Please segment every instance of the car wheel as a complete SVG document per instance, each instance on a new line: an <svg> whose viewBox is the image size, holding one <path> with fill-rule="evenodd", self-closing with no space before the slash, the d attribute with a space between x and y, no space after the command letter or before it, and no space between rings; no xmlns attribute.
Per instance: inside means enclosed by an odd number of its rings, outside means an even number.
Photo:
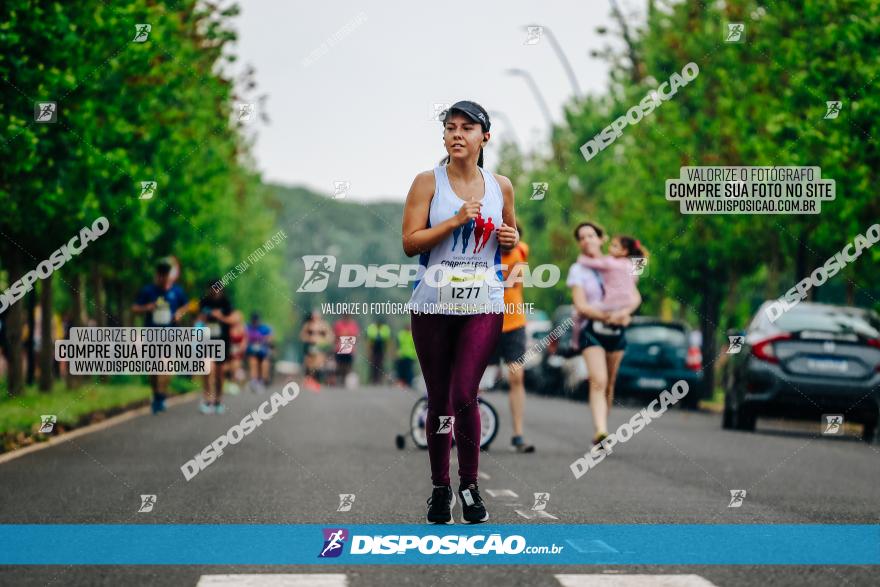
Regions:
<svg viewBox="0 0 880 587"><path fill-rule="evenodd" d="M862 440L867 443L871 444L875 441L877 429L878 425L877 422L867 422L863 424Z"/></svg>
<svg viewBox="0 0 880 587"><path fill-rule="evenodd" d="M734 414L734 426L737 430L753 432L756 427L757 414L754 408L746 404L741 404Z"/></svg>
<svg viewBox="0 0 880 587"><path fill-rule="evenodd" d="M695 393L691 394L690 393L684 397L681 403L681 409L688 411L697 411L699 407L700 396L699 393Z"/></svg>
<svg viewBox="0 0 880 587"><path fill-rule="evenodd" d="M734 413L726 401L725 402L722 420L722 428L725 429L730 430L734 429L734 420L735 416Z"/></svg>

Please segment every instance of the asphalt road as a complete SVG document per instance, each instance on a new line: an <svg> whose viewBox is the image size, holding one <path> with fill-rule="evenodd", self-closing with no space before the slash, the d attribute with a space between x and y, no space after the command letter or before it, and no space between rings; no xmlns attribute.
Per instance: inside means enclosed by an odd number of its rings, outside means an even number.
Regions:
<svg viewBox="0 0 880 587"><path fill-rule="evenodd" d="M390 387L366 387L353 391L327 387L319 393L305 392L189 482L181 475L180 466L268 397L245 394L226 398L230 409L225 415L200 416L194 402L176 406L163 415L142 417L0 464L0 523L9 524L215 524L422 524L425 500L430 493L427 454L411 446L401 452L394 447L394 435L406 430L408 414L417 394ZM486 396L499 411L502 428L490 451L481 454L481 488L494 524L803 524L877 524L880 499L880 450L850 437L829 437L780 423L759 421L757 434L721 431L720 415L669 410L580 479L574 478L568 465L587 450L591 431L587 404L530 395L527 407L527 438L537 446L536 454L518 455L509 451L510 419L505 395L491 392ZM651 575L634 584L743 585L876 585L876 566L572 566L551 564L535 566L247 566L13 566L0 568L0 585L229 585L209 575L268 573L308 576L272 584L301 585L625 585L625 575ZM533 518L533 493L549 492L548 517ZM637 406L615 406L611 420L612 430L631 416ZM141 493L158 495L153 512L138 513ZM356 494L351 512L337 512L340 493ZM741 508L729 508L731 489L748 491ZM672 583L661 583L665 575L693 575ZM600 575L582 580L561 576L578 574Z"/></svg>

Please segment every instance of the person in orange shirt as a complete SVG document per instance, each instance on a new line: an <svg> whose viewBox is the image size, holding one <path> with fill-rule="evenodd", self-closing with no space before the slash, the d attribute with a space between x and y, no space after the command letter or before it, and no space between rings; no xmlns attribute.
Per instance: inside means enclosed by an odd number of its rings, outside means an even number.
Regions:
<svg viewBox="0 0 880 587"><path fill-rule="evenodd" d="M508 367L509 399L513 423L514 435L511 442L514 450L518 453L533 453L536 447L525 442L523 435L523 420L525 400L524 370L521 363L526 352L526 315L523 308L523 285L521 279L513 279L513 284L505 289L504 296L505 310L501 337L490 364L497 364L502 360ZM508 251L503 251L501 262L507 269L501 273L506 281L513 271L515 278L527 263L529 248L521 239L514 248ZM522 227L517 223L517 230L522 238Z"/></svg>

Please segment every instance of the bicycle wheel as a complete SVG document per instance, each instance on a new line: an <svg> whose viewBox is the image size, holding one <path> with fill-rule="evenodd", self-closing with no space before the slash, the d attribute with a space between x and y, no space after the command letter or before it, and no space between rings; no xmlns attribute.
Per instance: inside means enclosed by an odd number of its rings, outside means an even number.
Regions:
<svg viewBox="0 0 880 587"><path fill-rule="evenodd" d="M426 432L427 412L428 401L426 397L421 397L414 405L411 412L410 424L411 428L411 436L414 443L419 449L427 449L427 436Z"/></svg>
<svg viewBox="0 0 880 587"><path fill-rule="evenodd" d="M498 431L498 418L497 413L493 406L478 396L478 401L481 423L481 427L480 448L486 450L496 436Z"/></svg>

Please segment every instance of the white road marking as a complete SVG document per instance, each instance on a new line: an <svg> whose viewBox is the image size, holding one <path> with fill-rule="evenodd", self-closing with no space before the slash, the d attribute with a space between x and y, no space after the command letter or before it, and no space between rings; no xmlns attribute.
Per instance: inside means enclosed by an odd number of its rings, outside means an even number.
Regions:
<svg viewBox="0 0 880 587"><path fill-rule="evenodd" d="M601 540L593 539L567 539L566 542L575 550L580 553L588 554L605 553L618 553L620 552Z"/></svg>
<svg viewBox="0 0 880 587"><path fill-rule="evenodd" d="M347 576L343 574L229 574L225 575L202 575L196 587L348 587Z"/></svg>
<svg viewBox="0 0 880 587"><path fill-rule="evenodd" d="M715 587L714 583L707 580L698 575L690 574L671 575L625 574L606 575L600 574L555 574L554 578L564 587L694 587Z"/></svg>
<svg viewBox="0 0 880 587"><path fill-rule="evenodd" d="M511 498L515 499L519 497L516 493L511 490L507 489L500 489L496 490L490 489L485 490L489 496L495 498Z"/></svg>
<svg viewBox="0 0 880 587"><path fill-rule="evenodd" d="M478 477L481 479L486 480L490 480L491 478L489 475L481 471L478 472Z"/></svg>
<svg viewBox="0 0 880 587"><path fill-rule="evenodd" d="M537 518L558 520L559 518L547 512L542 510L538 511L530 510L521 510L518 509L514 511L522 517L526 519L535 519Z"/></svg>

